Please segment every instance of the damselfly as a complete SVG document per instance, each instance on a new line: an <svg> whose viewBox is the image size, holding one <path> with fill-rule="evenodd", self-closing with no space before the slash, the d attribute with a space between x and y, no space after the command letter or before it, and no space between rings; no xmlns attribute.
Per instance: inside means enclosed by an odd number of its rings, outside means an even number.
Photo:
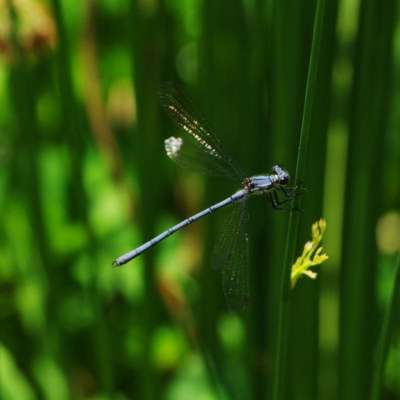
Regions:
<svg viewBox="0 0 400 400"><path fill-rule="evenodd" d="M297 209L291 207L283 208L279 206L291 201L295 196L302 194L303 190L298 191L299 185L292 188L286 188L290 178L288 174L279 165L272 166L272 174L263 176L254 176L248 179L236 160L229 154L204 118L191 101L183 92L179 85L169 82L165 82L160 86L159 97L161 104L171 119L184 134L183 138L170 138L165 141L165 148L168 156L179 165L191 171L230 178L243 188L226 199L185 220L139 247L120 257L112 263L113 267L121 266L155 245L185 226L214 211L225 206L232 204L232 211L224 224L218 237L213 251L211 263L213 268L222 271L224 296L229 310L234 314L240 314L247 306L249 299L249 251L247 227L248 223L248 195L265 192L274 209L285 210ZM278 192L283 194L284 200L279 199Z"/></svg>

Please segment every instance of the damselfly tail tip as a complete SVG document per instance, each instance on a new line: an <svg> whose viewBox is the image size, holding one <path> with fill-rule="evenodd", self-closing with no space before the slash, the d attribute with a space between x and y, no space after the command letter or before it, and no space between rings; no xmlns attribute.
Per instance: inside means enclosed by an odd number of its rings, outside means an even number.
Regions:
<svg viewBox="0 0 400 400"><path fill-rule="evenodd" d="M115 260L113 261L111 266L113 267L111 268L115 268L119 266L120 266L120 265L117 260Z"/></svg>

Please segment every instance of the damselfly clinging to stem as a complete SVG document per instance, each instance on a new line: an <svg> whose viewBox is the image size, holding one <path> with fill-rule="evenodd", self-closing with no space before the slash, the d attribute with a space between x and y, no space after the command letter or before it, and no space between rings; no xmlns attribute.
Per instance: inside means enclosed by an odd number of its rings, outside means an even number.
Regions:
<svg viewBox="0 0 400 400"><path fill-rule="evenodd" d="M179 165L192 171L217 176L228 177L243 187L228 198L185 220L132 251L120 257L112 263L113 267L121 266L155 245L185 226L210 213L225 206L232 204L232 209L230 214L217 238L212 257L211 264L214 269L221 269L223 280L223 289L228 309L234 314L240 314L247 306L249 299L249 251L247 227L248 223L248 195L265 192L274 209L285 210L297 209L291 207L283 208L279 206L291 201L296 196L302 194L303 189L297 191L299 184L293 188L286 188L290 178L288 174L279 165L272 166L272 174L264 176L255 176L248 178L236 160L229 154L204 118L191 101L183 92L179 85L169 82L165 82L160 86L159 97L161 104L171 119L184 134L183 138L170 138L165 141L165 148L168 156ZM279 199L278 192L283 194L284 200Z"/></svg>

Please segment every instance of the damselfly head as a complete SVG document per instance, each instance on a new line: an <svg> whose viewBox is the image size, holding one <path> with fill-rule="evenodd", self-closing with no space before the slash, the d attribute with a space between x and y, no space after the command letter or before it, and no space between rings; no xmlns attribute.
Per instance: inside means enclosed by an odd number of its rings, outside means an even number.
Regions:
<svg viewBox="0 0 400 400"><path fill-rule="evenodd" d="M278 185L284 186L287 185L290 179L290 178L289 174L280 167L281 166L276 165L272 167L272 170L276 177Z"/></svg>

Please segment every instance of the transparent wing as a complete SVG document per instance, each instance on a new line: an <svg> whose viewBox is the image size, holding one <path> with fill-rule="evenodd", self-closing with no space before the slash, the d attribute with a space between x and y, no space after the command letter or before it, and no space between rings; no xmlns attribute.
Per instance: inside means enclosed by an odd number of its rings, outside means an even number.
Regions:
<svg viewBox="0 0 400 400"><path fill-rule="evenodd" d="M247 195L242 200L233 204L233 209L224 224L218 237L213 251L212 260L212 267L215 269L222 269L223 289L227 306L231 313L238 315L246 308L249 300L249 274L248 270L249 260L249 252L247 226L248 228Z"/></svg>
<svg viewBox="0 0 400 400"><path fill-rule="evenodd" d="M200 172L210 174L216 176L224 176L228 177L236 182L241 183L245 178L245 174L235 159L229 154L204 118L194 105L188 96L184 94L179 85L171 82L165 82L160 85L159 94L160 102L166 112L175 124L186 134L180 144L172 154L171 159L179 165L196 172Z"/></svg>
<svg viewBox="0 0 400 400"><path fill-rule="evenodd" d="M194 172L206 174L213 176L225 176L230 177L231 171L224 167L224 166L216 157L205 154L203 150L194 145L188 138L177 138L171 137L165 141L165 149L168 155L175 163L184 168Z"/></svg>

